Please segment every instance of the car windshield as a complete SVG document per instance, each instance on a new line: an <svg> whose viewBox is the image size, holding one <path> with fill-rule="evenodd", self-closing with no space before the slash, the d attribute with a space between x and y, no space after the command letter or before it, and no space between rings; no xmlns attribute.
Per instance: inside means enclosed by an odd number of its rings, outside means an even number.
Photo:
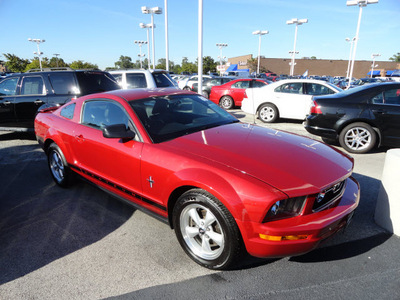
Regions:
<svg viewBox="0 0 400 300"><path fill-rule="evenodd" d="M138 100L130 101L131 106L154 143L159 143L210 128L232 123L239 121L219 106L208 100L198 95L174 95L155 97Z"/></svg>

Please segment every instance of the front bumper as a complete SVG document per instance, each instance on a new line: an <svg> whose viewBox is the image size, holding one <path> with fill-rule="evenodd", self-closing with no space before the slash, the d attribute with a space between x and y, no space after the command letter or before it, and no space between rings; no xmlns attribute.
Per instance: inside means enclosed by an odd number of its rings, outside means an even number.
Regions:
<svg viewBox="0 0 400 300"><path fill-rule="evenodd" d="M238 222L239 226L242 230L243 237L248 253L257 257L279 257L300 255L315 249L324 240L332 236L339 231L347 226L359 202L360 194L360 190L359 185L356 180L351 177L347 179L347 185L344 193L336 206L319 212L287 219L264 223L246 222ZM306 236L306 238L297 240L287 240L277 241L265 240L259 236L265 236Z"/></svg>

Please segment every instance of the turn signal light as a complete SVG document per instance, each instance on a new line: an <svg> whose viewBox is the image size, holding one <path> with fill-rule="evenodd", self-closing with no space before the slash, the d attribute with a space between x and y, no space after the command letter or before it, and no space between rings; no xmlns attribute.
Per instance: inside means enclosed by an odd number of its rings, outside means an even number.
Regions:
<svg viewBox="0 0 400 300"><path fill-rule="evenodd" d="M269 235L259 234L259 237L262 239L270 241L275 241L296 240L301 240L306 239L310 236L306 235L297 235L279 236L275 236Z"/></svg>

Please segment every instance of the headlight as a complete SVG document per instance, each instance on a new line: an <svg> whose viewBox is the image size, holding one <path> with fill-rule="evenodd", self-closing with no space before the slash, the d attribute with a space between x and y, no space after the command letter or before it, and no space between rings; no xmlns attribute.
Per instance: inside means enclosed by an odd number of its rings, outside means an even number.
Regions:
<svg viewBox="0 0 400 300"><path fill-rule="evenodd" d="M304 207L306 198L305 196L301 197L291 198L287 199L278 201L271 206L264 219L263 222L268 222L286 218L293 217L300 215Z"/></svg>

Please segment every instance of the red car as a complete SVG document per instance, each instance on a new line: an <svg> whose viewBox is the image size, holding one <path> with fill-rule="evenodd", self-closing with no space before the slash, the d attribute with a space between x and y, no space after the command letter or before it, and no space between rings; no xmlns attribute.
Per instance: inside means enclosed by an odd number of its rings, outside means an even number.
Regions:
<svg viewBox="0 0 400 300"><path fill-rule="evenodd" d="M219 105L225 109L230 109L236 106L240 107L244 97L245 91L248 88L255 88L264 86L269 83L265 80L259 79L237 79L224 84L219 86L212 86L211 91L209 98L211 101Z"/></svg>
<svg viewBox="0 0 400 300"><path fill-rule="evenodd" d="M161 89L151 90L140 89L136 90L120 90L81 97L58 108L47 108L39 112L35 120L35 131L37 139L47 156L50 173L57 184L65 188L73 183L74 175L79 175L114 196L162 220L174 229L178 240L186 253L198 264L213 269L226 269L235 264L245 250L253 256L262 257L277 257L297 255L307 252L317 247L319 243L346 226L359 202L359 185L352 177L353 161L350 157L327 145L310 139L287 133L242 123L217 105L197 94L188 91Z"/></svg>

